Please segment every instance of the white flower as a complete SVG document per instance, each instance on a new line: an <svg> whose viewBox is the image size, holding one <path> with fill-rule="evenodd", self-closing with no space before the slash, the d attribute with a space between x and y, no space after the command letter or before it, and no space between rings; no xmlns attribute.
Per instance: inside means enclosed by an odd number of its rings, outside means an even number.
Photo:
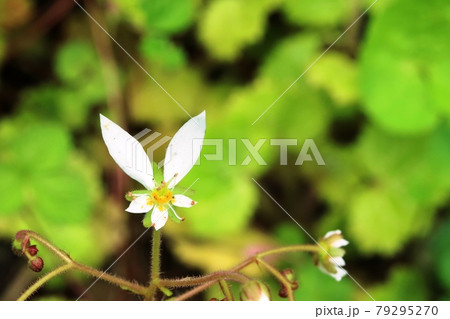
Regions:
<svg viewBox="0 0 450 319"><path fill-rule="evenodd" d="M340 230L336 230L327 232L326 234L319 242L321 249L315 257L315 262L320 270L330 275L338 281L339 281L348 273L341 267L345 266L345 262L343 258L345 254L345 250L341 248L349 244L349 242L343 238L342 234Z"/></svg>
<svg viewBox="0 0 450 319"><path fill-rule="evenodd" d="M126 211L130 213L146 213L151 211L151 226L158 230L166 224L169 214L179 220L184 220L176 214L173 206L184 207L192 207L197 203L188 197L181 194L174 195L172 190L191 169L199 157L206 127L205 120L205 111L191 119L181 127L172 139L167 149L164 164L164 180L159 184L155 183L151 162L143 148L137 140L112 121L100 114L100 121L103 139L113 159L126 174L143 185L147 190L131 192L126 195L132 201ZM194 144L199 147L194 148Z"/></svg>

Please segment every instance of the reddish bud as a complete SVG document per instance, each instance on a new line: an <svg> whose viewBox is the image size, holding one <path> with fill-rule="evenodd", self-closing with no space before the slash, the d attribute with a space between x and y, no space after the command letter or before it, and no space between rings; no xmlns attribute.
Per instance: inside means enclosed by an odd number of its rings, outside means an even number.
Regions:
<svg viewBox="0 0 450 319"><path fill-rule="evenodd" d="M279 291L279 296L282 298L287 298L288 296L287 290L285 286L283 285Z"/></svg>
<svg viewBox="0 0 450 319"><path fill-rule="evenodd" d="M295 280L295 276L293 270L288 268L289 269L282 270L281 273L283 277L287 279L287 280L290 284L290 288L294 291L298 289L299 286L297 280ZM279 296L283 298L288 298L287 287L284 285L283 284L279 292Z"/></svg>
<svg viewBox="0 0 450 319"><path fill-rule="evenodd" d="M44 265L44 262L40 256L28 261L29 268L35 272L39 272L43 269Z"/></svg>
<svg viewBox="0 0 450 319"><path fill-rule="evenodd" d="M29 237L26 235L26 231L22 230L18 232L17 232L15 236L15 239L18 241L23 241L25 237Z"/></svg>
<svg viewBox="0 0 450 319"><path fill-rule="evenodd" d="M27 248L28 253L32 256L35 256L38 252L39 251L36 246L37 245L32 245Z"/></svg>

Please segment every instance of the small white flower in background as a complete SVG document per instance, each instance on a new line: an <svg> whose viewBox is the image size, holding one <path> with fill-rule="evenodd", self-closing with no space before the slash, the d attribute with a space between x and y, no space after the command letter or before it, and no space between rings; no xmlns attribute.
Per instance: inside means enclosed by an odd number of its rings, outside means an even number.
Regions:
<svg viewBox="0 0 450 319"><path fill-rule="evenodd" d="M242 285L240 293L240 297L241 301L271 301L271 295L269 287L264 283L260 281L256 280L250 280Z"/></svg>
<svg viewBox="0 0 450 319"><path fill-rule="evenodd" d="M185 207L192 207L197 203L183 194L175 195L172 190L191 169L199 157L206 127L204 110L202 113L191 119L181 127L171 140L167 149L164 164L164 180L159 185L154 180L151 162L141 144L133 137L112 121L100 114L100 121L103 139L113 159L126 174L143 185L147 190L129 192L126 197L132 201L126 211L130 213L148 213L144 219L145 227L154 226L157 231L165 225L169 216L176 221L182 221L172 206ZM194 148L194 141L198 147Z"/></svg>
<svg viewBox="0 0 450 319"><path fill-rule="evenodd" d="M341 248L349 244L349 242L343 238L343 236L340 230L336 230L327 232L325 236L319 240L319 244L322 249L314 256L314 260L316 265L325 273L330 275L339 281L348 273L341 267L345 266L345 262L343 258L345 254L345 250Z"/></svg>

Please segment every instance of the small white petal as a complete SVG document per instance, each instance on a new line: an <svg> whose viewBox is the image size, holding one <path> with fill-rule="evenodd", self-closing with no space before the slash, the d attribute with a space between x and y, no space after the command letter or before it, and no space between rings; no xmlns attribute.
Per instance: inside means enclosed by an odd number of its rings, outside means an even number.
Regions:
<svg viewBox="0 0 450 319"><path fill-rule="evenodd" d="M319 263L318 268L323 272L331 276L337 280L338 281L340 281L347 273L347 271L340 267L336 267L336 273L331 273L326 270L323 266L323 265Z"/></svg>
<svg viewBox="0 0 450 319"><path fill-rule="evenodd" d="M158 230L164 226L168 219L168 212L166 208L163 208L163 210L160 210L158 206L155 206L155 207L152 212L151 219L153 225L154 223L155 230Z"/></svg>
<svg viewBox="0 0 450 319"><path fill-rule="evenodd" d="M333 231L329 231L325 234L324 239L326 239L334 235L341 235L341 231L339 230L335 230Z"/></svg>
<svg viewBox="0 0 450 319"><path fill-rule="evenodd" d="M348 241L342 238L340 239L339 239L333 242L331 245L332 246L336 248L342 247L348 245L349 243Z"/></svg>
<svg viewBox="0 0 450 319"><path fill-rule="evenodd" d="M173 188L191 169L199 157L202 146L206 128L205 117L205 110L202 113L191 119L183 125L173 137L167 149L164 164L164 179L166 182L172 179L169 188Z"/></svg>
<svg viewBox="0 0 450 319"><path fill-rule="evenodd" d="M140 183L148 189L154 188L153 174L153 170L148 157L141 144L133 137L116 124L101 114L100 115L100 120L103 139L111 156L121 169L129 176Z"/></svg>
<svg viewBox="0 0 450 319"><path fill-rule="evenodd" d="M335 264L342 267L343 266L345 266L345 262L343 258L341 257L334 257L329 259Z"/></svg>
<svg viewBox="0 0 450 319"><path fill-rule="evenodd" d="M135 198L137 199L132 200L129 206L126 210L127 212L132 213L145 213L151 210L153 206L154 205L149 205L148 202L149 196L139 196Z"/></svg>
<svg viewBox="0 0 450 319"><path fill-rule="evenodd" d="M330 274L332 277L336 279L336 281L341 281L342 278L346 275L347 275L347 271L339 267L336 268L337 272L333 274Z"/></svg>
<svg viewBox="0 0 450 319"><path fill-rule="evenodd" d="M194 201L190 198L184 195L174 195L174 201L171 203L175 206L180 207L191 207L198 203Z"/></svg>

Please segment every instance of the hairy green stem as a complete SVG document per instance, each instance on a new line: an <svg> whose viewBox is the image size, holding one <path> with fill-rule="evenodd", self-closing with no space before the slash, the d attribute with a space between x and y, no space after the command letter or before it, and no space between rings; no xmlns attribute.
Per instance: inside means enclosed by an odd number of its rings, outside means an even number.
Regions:
<svg viewBox="0 0 450 319"><path fill-rule="evenodd" d="M65 264L59 267L37 280L34 284L29 287L23 295L18 298L25 298L26 299L36 291L49 280L65 271L72 269L77 270L81 272L103 280L140 295L145 295L146 287L121 278L81 264L72 260L68 254L56 247L48 241L33 231L24 230L17 233L21 235L26 236L32 239L43 245L57 257L62 260Z"/></svg>
<svg viewBox="0 0 450 319"><path fill-rule="evenodd" d="M291 252L310 252L314 253L319 251L320 247L316 245L295 245L273 249L258 253L248 258L238 265L227 271L218 271L202 277L189 277L178 279L160 279L160 264L161 232L157 231L153 231L150 281L148 285L144 286L78 263L72 260L70 256L65 252L57 248L41 236L32 231L25 230L17 233L16 238L27 236L41 244L47 248L57 257L66 263L65 264L48 273L39 279L32 285L20 296L18 300L26 300L45 283L56 276L70 269L73 269L92 276L101 279L142 296L147 300L154 300L156 293L158 289L170 291L166 288L198 286L178 297L174 300L185 300L206 289L215 283L219 284L227 300L233 300L232 294L226 281L229 280L241 283L247 282L249 278L239 272L254 262L265 267L270 272L286 287L289 300L294 300L291 284L278 270L263 260L263 258L272 255Z"/></svg>
<svg viewBox="0 0 450 319"><path fill-rule="evenodd" d="M28 230L22 230L24 231L20 231L16 234L20 234L28 237L35 240L39 243L46 247L48 249L57 257L61 259L67 263L71 262L72 260L69 255L65 252L55 247L55 246L35 232Z"/></svg>
<svg viewBox="0 0 450 319"><path fill-rule="evenodd" d="M65 264L53 270L42 277L40 278L28 288L27 289L17 300L18 301L25 301L43 285L50 280L56 276L57 276L70 269L73 268L73 264Z"/></svg>
<svg viewBox="0 0 450 319"><path fill-rule="evenodd" d="M150 273L150 281L148 287L146 291L145 300L154 300L157 291L160 285L160 271L161 237L161 232L159 231L153 230L152 237L152 247ZM165 287L162 284L161 287Z"/></svg>
<svg viewBox="0 0 450 319"><path fill-rule="evenodd" d="M181 295L173 299L175 301L181 301L186 300L201 292L205 290L216 283L218 281L209 281L211 282L207 282L188 291Z"/></svg>
<svg viewBox="0 0 450 319"><path fill-rule="evenodd" d="M131 291L139 295L145 295L146 287L129 281L114 275L109 274L101 271L81 264L76 262L72 261L72 265L74 269L86 274L100 279L106 281L110 283L118 286L123 289Z"/></svg>
<svg viewBox="0 0 450 319"><path fill-rule="evenodd" d="M219 279L219 284L221 289L224 294L225 297L227 301L233 301L234 298L233 297L232 293L228 284L225 280L221 279L220 281Z"/></svg>
<svg viewBox="0 0 450 319"><path fill-rule="evenodd" d="M160 257L161 251L160 253L161 245L161 232L159 231L153 230L152 248L151 263L151 272L150 277L152 282L159 279L160 271Z"/></svg>
<svg viewBox="0 0 450 319"><path fill-rule="evenodd" d="M274 255L283 253L294 252L316 252L320 251L320 247L316 245L291 245L293 246L289 246L281 247L269 250L257 254L255 255L259 258L265 257L270 255Z"/></svg>
<svg viewBox="0 0 450 319"><path fill-rule="evenodd" d="M208 282L222 280L220 279L226 280L230 280L241 283L244 283L250 279L242 274L238 272L224 271L219 271L204 276L198 277L187 277L179 279L160 279L159 283L162 286L170 288L175 287L184 287L195 286L204 284Z"/></svg>
<svg viewBox="0 0 450 319"><path fill-rule="evenodd" d="M272 275L278 279L283 286L285 286L287 293L289 302L290 301L295 301L294 296L292 290L291 283L275 268L266 262L261 259L257 259L257 263L265 267Z"/></svg>

